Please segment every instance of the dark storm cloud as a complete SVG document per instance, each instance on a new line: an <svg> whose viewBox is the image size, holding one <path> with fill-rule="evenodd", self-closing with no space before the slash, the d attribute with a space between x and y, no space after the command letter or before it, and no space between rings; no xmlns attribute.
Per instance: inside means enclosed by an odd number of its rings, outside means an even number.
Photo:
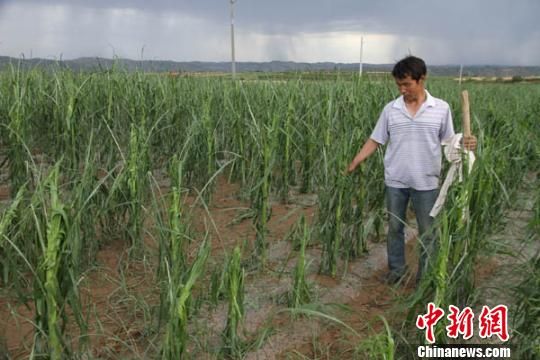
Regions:
<svg viewBox="0 0 540 360"><path fill-rule="evenodd" d="M455 0L451 1L429 0L416 0L404 2L397 0L363 1L349 0L236 0L237 16L244 26L263 29L267 31L275 30L288 32L305 31L319 31L348 28L362 29L369 26L369 31L389 33L403 33L409 35L441 34L446 35L492 35L493 33L518 38L532 32L538 32L540 26L536 18L540 12L540 0ZM165 13L176 12L216 21L227 21L229 0L154 0L150 1L138 0L54 0L50 1L18 0L16 3L57 4L99 9L134 9L152 12ZM3 1L0 3L12 3L16 1Z"/></svg>
<svg viewBox="0 0 540 360"><path fill-rule="evenodd" d="M394 36L399 40L395 45L395 56L402 56L405 48L420 54L427 54L439 64L444 62L538 64L540 57L540 25L536 18L540 12L540 0L456 0L452 1L430 0L411 0L406 2L395 0L365 1L351 0L237 0L235 5L237 31L246 34L262 34L266 36L297 37L301 35L343 32L362 34L384 34ZM217 32L224 38L229 18L229 0L156 0L152 1L134 0L96 0L92 1L74 0L54 0L50 1L20 0L16 1L0 1L0 15L5 4L25 4L33 6L53 5L70 9L71 15L80 16L86 12L103 15L115 11L134 11L138 14L139 28L132 31L138 38L139 43L151 43L163 41L164 30L154 22L145 23L149 17L179 18L188 26L188 19L195 19L202 28L193 28L195 42L205 38L204 33ZM264 51L270 56L282 58L294 52L289 41L281 48L278 43L268 43ZM93 16L94 27L98 36L108 36L105 29L114 25L101 22L112 21L105 16ZM80 37L91 38L90 30L81 31ZM117 35L113 40L120 41L121 33ZM66 38L66 46L74 45Z"/></svg>

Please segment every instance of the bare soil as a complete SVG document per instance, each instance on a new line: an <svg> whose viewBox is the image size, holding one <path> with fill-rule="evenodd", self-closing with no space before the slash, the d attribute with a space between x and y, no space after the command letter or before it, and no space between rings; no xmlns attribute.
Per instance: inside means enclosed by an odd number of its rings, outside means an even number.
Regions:
<svg viewBox="0 0 540 360"><path fill-rule="evenodd" d="M286 237L302 214L310 223L315 219L317 211L315 195L292 194L290 204L273 203L268 238L268 259L264 269L246 268L245 319L242 332L245 340L253 340L265 329L272 330L260 347L250 348L244 359L353 359L355 344L382 328L379 314L390 320L405 312L400 307L399 299L414 291L414 272L416 268L415 225L406 229L408 265L412 270L410 276L397 286L386 285L381 279L386 271L386 246L384 242L369 242L369 253L353 261L340 264L340 275L337 279L317 274L322 251L319 245L311 245L307 252L308 276L314 295L314 302L322 311L335 317L355 330L356 335L334 321L315 316L294 316L287 309L286 296L292 285L292 272L296 259L295 252ZM95 264L86 271L80 283L80 292L84 310L89 322L89 345L91 356L102 359L151 358L156 356L161 334L155 332L155 314L159 305L159 287L156 281L156 239L147 236L146 243L149 250L146 257L138 261L129 260L127 244L121 240L112 240L99 250ZM222 262L235 246L253 242L255 234L251 219L242 217L249 209L249 204L238 197L240 188L221 177L217 182L214 196L207 211L192 195L186 199L185 207L190 210L193 229L198 235L208 231L212 239L212 255L208 266L222 269ZM33 339L33 303L21 304L6 290L0 293L0 349L5 348L8 358L21 359L28 357ZM189 349L191 358L215 359L220 343L220 335L226 323L226 305L223 301L216 309L203 305L192 321L193 343ZM491 280L505 278L500 273L508 265L498 256L487 255L479 262L477 276L480 283L489 285ZM514 234L515 228L506 235L513 247L523 234ZM0 200L9 200L9 190L0 186ZM203 295L209 284L203 281L197 291ZM79 342L77 329L72 322L74 342ZM525 224L530 210L521 213ZM195 252L199 244L193 243L191 253ZM146 225L151 232L152 223Z"/></svg>

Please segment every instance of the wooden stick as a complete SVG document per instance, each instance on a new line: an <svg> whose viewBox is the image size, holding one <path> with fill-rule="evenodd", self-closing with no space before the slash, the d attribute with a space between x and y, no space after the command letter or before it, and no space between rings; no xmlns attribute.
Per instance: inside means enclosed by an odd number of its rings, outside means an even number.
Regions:
<svg viewBox="0 0 540 360"><path fill-rule="evenodd" d="M469 99L468 92L467 90L463 90L461 96L462 94L462 98L463 126L463 132L464 136L469 136L471 135L470 124L470 112Z"/></svg>

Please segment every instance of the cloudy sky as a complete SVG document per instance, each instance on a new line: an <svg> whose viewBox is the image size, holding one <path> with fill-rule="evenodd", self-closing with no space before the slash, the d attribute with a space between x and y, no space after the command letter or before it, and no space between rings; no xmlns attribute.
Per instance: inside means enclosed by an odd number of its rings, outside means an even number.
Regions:
<svg viewBox="0 0 540 360"><path fill-rule="evenodd" d="M540 65L540 0L281 0L235 0L236 61L258 61L285 60L307 62L331 61L336 62L359 62L360 40L364 36L364 63L391 63L409 53L424 57L429 64L485 64ZM0 0L0 55L68 59L87 56L157 59L181 61L226 61L230 59L230 0Z"/></svg>

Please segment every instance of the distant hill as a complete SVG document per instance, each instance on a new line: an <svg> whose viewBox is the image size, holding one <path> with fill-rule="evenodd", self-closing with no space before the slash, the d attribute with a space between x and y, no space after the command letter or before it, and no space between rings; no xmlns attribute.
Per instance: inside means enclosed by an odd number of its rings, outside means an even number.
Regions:
<svg viewBox="0 0 540 360"><path fill-rule="evenodd" d="M44 59L22 59L0 56L0 69L5 69L10 63L15 66L21 66L25 68L41 67L46 68L66 68L76 71L103 71L116 68L128 71L163 72L230 72L230 62L201 62L197 61L187 62L180 62L160 60L149 60L139 61L127 59L83 58L59 61ZM358 63L339 63L327 62L305 63L286 61L272 61L268 62L237 62L237 72L279 72L302 71L331 71L335 70L346 71L358 71ZM498 77L519 76L540 76L540 66L511 66L489 65L464 66L463 75L468 77L473 76L494 76ZM446 76L459 76L459 65L437 65L429 67L428 71L431 75ZM393 64L364 64L362 69L366 72L390 72Z"/></svg>

